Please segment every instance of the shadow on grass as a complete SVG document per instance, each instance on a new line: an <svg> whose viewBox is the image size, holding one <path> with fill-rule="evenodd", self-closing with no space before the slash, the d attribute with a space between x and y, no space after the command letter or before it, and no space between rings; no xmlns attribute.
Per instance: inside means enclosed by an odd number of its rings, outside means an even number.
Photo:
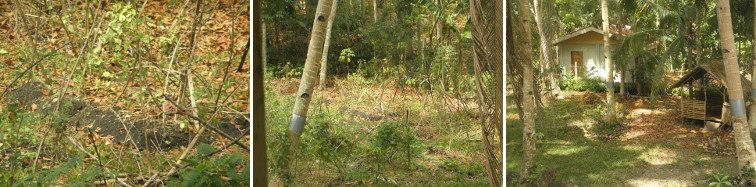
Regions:
<svg viewBox="0 0 756 187"><path fill-rule="evenodd" d="M548 170L553 172L559 180L568 181L579 186L608 186L629 185L638 186L675 184L685 185L706 179L707 168L722 168L714 164L726 164L733 158L702 155L698 149L678 149L672 143L681 139L661 139L657 141L634 144L627 144L618 140L597 140L586 137L584 132L580 127L567 124L591 121L584 111L595 107L583 103L577 95L543 106L547 110L552 110L552 115L543 115L536 117L536 142L537 151L535 159L536 167L535 171L536 175L543 171ZM513 185L521 170L522 152L522 128L518 117L510 115L517 115L516 106L508 106L508 115L506 127L506 147L507 151L506 164L508 184Z"/></svg>
<svg viewBox="0 0 756 187"><path fill-rule="evenodd" d="M543 130L543 138L536 143L537 148L536 163L537 167L536 172L546 170L552 170L560 180L569 180L578 186L593 185L615 185L622 184L628 177L637 173L638 167L646 165L645 161L640 158L644 150L643 148L636 148L619 145L616 140L605 141L593 140L584 137L582 130L576 127L565 126L551 132ZM508 121L507 136L507 175L513 174L518 175L521 170L522 150L522 129L518 127L510 127L509 123L520 123Z"/></svg>

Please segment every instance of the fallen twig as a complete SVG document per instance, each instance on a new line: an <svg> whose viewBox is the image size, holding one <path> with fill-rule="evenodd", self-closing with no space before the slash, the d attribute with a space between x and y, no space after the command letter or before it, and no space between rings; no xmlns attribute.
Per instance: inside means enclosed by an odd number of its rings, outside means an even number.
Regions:
<svg viewBox="0 0 756 187"><path fill-rule="evenodd" d="M28 67L19 75L7 86L6 87L0 96L0 99L4 98L5 95L8 90L19 78L23 76L31 69L44 59L47 57L57 53L58 50L63 47L67 46L70 42L71 41L68 41L61 46L49 52L44 56L40 58L35 62L33 63Z"/></svg>
<svg viewBox="0 0 756 187"><path fill-rule="evenodd" d="M179 111L178 113L181 114L188 116L193 119L198 121L202 124L208 128L209 128L222 136L230 140L235 140L231 136L211 125L206 122L198 117L188 112L190 110L187 110L179 106L167 95L163 95L164 98L176 107L177 107ZM234 141L233 143L247 150L250 150L248 146L238 142L239 141Z"/></svg>
<svg viewBox="0 0 756 187"><path fill-rule="evenodd" d="M81 151L87 154L89 157L99 161L99 158L86 151L80 144L76 143L76 142L72 137L68 136L67 137L71 143L72 143ZM116 179L120 184L124 186L130 187L132 186L128 184L123 181L119 178L116 177ZM103 167L104 170L108 173L113 173L107 167Z"/></svg>
<svg viewBox="0 0 756 187"><path fill-rule="evenodd" d="M200 155L203 157L209 157L224 150L225 150L236 142L237 142L246 135L249 134L250 130L251 129L247 128L244 133L239 136L232 141L232 142L225 145L222 148L210 153L206 155ZM178 168L175 168L175 165L171 170L171 171L166 174L160 173L155 174L153 177L157 176L158 174L162 175L162 177L155 181L162 181L166 177L174 176L178 171L185 168L189 166L191 164L185 164ZM148 181L148 182L152 182L152 178ZM146 185L150 183L145 183L145 187Z"/></svg>

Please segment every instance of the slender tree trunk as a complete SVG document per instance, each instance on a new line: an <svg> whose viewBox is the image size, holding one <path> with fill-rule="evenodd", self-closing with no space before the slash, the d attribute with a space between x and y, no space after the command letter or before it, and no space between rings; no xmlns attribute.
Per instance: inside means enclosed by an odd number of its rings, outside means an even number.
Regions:
<svg viewBox="0 0 756 187"><path fill-rule="evenodd" d="M614 81L613 70L613 66L611 56L611 46L610 41L608 9L607 0L602 0L601 2L603 25L604 51L606 68L607 72L606 73L607 103L607 121L611 123L616 119L615 112L614 103L615 105L614 96L614 89L613 85Z"/></svg>
<svg viewBox="0 0 756 187"><path fill-rule="evenodd" d="M531 37L530 25L532 24L530 18L528 5L529 5L527 0L518 0L518 8L520 15L522 31L522 45L518 46L524 49L522 54L523 78L522 93L523 119L523 159L521 167L522 171L521 176L525 177L530 175L530 170L533 165L533 160L536 150L534 138L535 131L534 96L534 81L531 50L527 50L531 48Z"/></svg>
<svg viewBox="0 0 756 187"><path fill-rule="evenodd" d="M625 75L626 67L628 64L627 60L623 62L619 62L621 66L619 66L620 72L620 88L619 95L624 95L626 94L625 85ZM625 26L624 23L624 18L621 11L619 11L619 16L620 14L618 21L619 28L619 32L618 36L623 37L623 31Z"/></svg>
<svg viewBox="0 0 756 187"><path fill-rule="evenodd" d="M317 81L319 60L321 59L327 22L327 18L331 13L332 1L323 0L318 2L309 44L307 56L299 88L296 94L296 99L290 123L288 132L291 143L288 158L289 160L287 168L285 169L286 177L292 177L291 172L298 146L298 142L305 125L306 121L309 103L313 97L313 90Z"/></svg>
<svg viewBox="0 0 756 187"><path fill-rule="evenodd" d="M255 174L253 177L253 185L258 186L268 186L267 171L267 154L266 135L265 116L263 76L262 60L261 59L262 55L259 49L262 45L259 43L255 43L253 53L253 91L254 105L253 119L254 123L252 136L254 148L253 150L254 166L253 171ZM255 1L253 4L254 13L253 14L253 21L254 25L259 27L254 27L253 36L253 40L257 42L261 41L261 28L258 26L261 20L260 14L261 10L261 5L260 1Z"/></svg>
<svg viewBox="0 0 756 187"><path fill-rule="evenodd" d="M754 46L756 43L756 35L753 36L755 36L754 41L752 44L752 49L754 52L754 59L752 62L751 86L752 87L751 94L750 117L749 121L751 128L751 130L756 130L756 78L756 65L756 46ZM754 24L756 24L756 11L754 11ZM756 27L754 27L754 34L756 34ZM753 1L756 3L756 0ZM699 45L700 47L700 43L699 41ZM699 50L700 52L700 48L699 46Z"/></svg>
<svg viewBox="0 0 756 187"><path fill-rule="evenodd" d="M503 125L497 125L499 124L503 124L503 120L504 110L503 106L504 98L503 96L504 92L504 81L503 44L503 35L504 25L503 19L504 15L503 10L503 1L495 1L494 12L495 18L494 22L500 24L495 24L494 29L495 27L493 42L491 43L492 55L493 58L492 61L496 68L496 77L495 81L496 85L496 97L495 124L496 129L497 127L500 142L504 142L503 133ZM503 146L499 146L499 153L503 153ZM501 166L497 164L497 168L501 168Z"/></svg>
<svg viewBox="0 0 756 187"><path fill-rule="evenodd" d="M756 154L747 124L745 105L740 76L737 56L736 55L730 10L729 0L716 0L717 16L724 60L727 83L727 90L729 98L729 102L731 107L732 123L734 128L733 132L735 136L736 150L738 161L738 167L742 168L746 166L751 167L756 166Z"/></svg>
<svg viewBox="0 0 756 187"><path fill-rule="evenodd" d="M377 18L378 20L377 4L377 0L373 0L373 11L374 23L377 23L378 22Z"/></svg>
<svg viewBox="0 0 756 187"><path fill-rule="evenodd" d="M327 56L329 48L332 27L336 12L338 3L338 0L333 0L333 4L331 9L331 13L328 18L329 20L327 25L325 42L321 59L321 64L320 75L319 88L322 92L323 89L324 91L326 78L327 68Z"/></svg>
<svg viewBox="0 0 756 187"><path fill-rule="evenodd" d="M520 63L522 62L521 58L522 54L520 48L516 47L516 44L520 44L522 34L520 34L522 31L520 20L514 16L512 9L507 9L506 14L507 14L506 19L507 29L506 33L507 37L506 45L507 53L506 57L508 63L506 63L507 79L509 79L508 83L512 86L512 95L514 95L513 100L516 105L519 118L521 124L524 124L524 116L522 104L522 67ZM508 7L517 7L517 4L513 2L508 2ZM519 25L515 29L514 25Z"/></svg>
<svg viewBox="0 0 756 187"><path fill-rule="evenodd" d="M442 24L444 24L444 21L442 20L443 19L438 17L437 16L435 25L436 27L436 37L440 46L441 43L442 35ZM441 0L436 0L436 5L442 10L443 10L441 2Z"/></svg>
<svg viewBox="0 0 756 187"><path fill-rule="evenodd" d="M267 52L266 29L265 22L262 22L261 24L262 34L261 59L263 66L263 75L266 71L267 61Z"/></svg>

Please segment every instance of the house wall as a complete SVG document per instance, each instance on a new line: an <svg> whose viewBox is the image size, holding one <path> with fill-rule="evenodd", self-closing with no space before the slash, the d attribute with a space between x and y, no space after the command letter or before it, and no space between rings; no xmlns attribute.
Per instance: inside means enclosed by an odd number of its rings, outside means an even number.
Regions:
<svg viewBox="0 0 756 187"><path fill-rule="evenodd" d="M585 77L596 77L605 80L606 71L604 57L604 49L603 44L577 44L561 43L557 45L559 63L562 69L562 75L567 75L568 72L572 72L571 55L571 51L579 51L583 53L583 64L584 68L583 75ZM629 83L633 82L632 74L632 70L634 67L634 60L629 60L627 68L625 72L625 82ZM620 73L616 67L617 62L612 62L615 66L614 70L614 82L621 82L620 77Z"/></svg>

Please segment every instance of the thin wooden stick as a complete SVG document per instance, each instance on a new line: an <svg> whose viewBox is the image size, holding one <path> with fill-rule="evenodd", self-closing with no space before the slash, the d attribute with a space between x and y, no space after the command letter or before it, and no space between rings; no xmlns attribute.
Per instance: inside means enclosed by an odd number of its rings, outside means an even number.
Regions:
<svg viewBox="0 0 756 187"><path fill-rule="evenodd" d="M244 136L249 134L250 130L251 129L247 128L244 133L239 136L232 141L232 142L225 145L222 148L210 153L206 155L200 155L203 157L209 157L224 150L225 150L232 145L236 143L233 142L237 142ZM189 164L185 164L180 167L176 168L174 165L171 170L171 171L166 174L156 173L153 177L153 178L157 176L158 174L162 175L162 177L155 181L160 181L164 180L165 177L173 176L174 175L180 170L189 166ZM151 183L153 179L151 178L144 186L147 186L147 184Z"/></svg>
<svg viewBox="0 0 756 187"><path fill-rule="evenodd" d="M182 35L177 41L172 54L171 60L169 63L168 70L165 77L165 81L162 94L166 93L167 87L168 87L168 83L170 76L170 72L171 68L176 56L175 55L181 43L182 38L183 40L184 35ZM165 124L165 118L166 104L163 100L162 110L163 114L162 115L162 119L163 117L162 123Z"/></svg>
<svg viewBox="0 0 756 187"><path fill-rule="evenodd" d="M99 160L99 158L86 151L80 144L76 143L76 142L72 137L68 136L67 137L71 143L72 143L81 151L85 153L92 158L96 160ZM119 178L116 177L116 180L122 185L127 187L131 187L132 186L128 184L123 181ZM113 173L106 167L102 168L108 173Z"/></svg>
<svg viewBox="0 0 756 187"><path fill-rule="evenodd" d="M56 53L61 48L66 46L71 42L69 41L68 41L61 46L48 53L44 56L40 58L35 62L28 67L10 83L4 90L0 96L0 102L5 95L8 90L19 78L23 76L31 69L44 59L47 57L52 55Z"/></svg>
<svg viewBox="0 0 756 187"><path fill-rule="evenodd" d="M181 114L188 116L193 119L198 121L206 127L207 127L224 137L230 140L235 140L231 136L206 122L193 114L186 112L189 111L179 106L167 95L163 95L164 98L172 104L179 110L178 113ZM232 142L247 150L250 150L248 146L238 142L239 141L236 141Z"/></svg>

